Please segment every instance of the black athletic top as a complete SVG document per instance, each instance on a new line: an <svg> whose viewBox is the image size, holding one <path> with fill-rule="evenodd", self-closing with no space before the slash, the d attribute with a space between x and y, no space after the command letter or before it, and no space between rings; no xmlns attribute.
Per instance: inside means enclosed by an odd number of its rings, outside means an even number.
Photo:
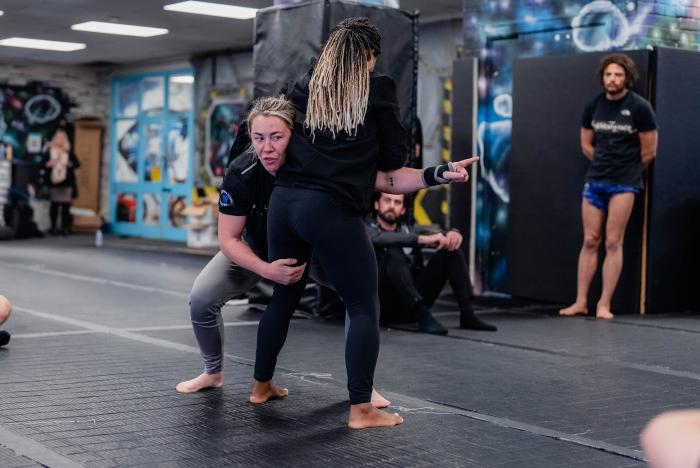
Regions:
<svg viewBox="0 0 700 468"><path fill-rule="evenodd" d="M406 132L399 120L399 112L394 81L387 76L372 74L371 79L367 113L364 121L353 135L343 131L334 136L328 131L316 131L313 139L304 123L309 94L308 84L310 77L310 72L287 88L287 96L295 107L295 125L292 137L286 153L286 162L277 175L275 183L283 186L310 188L329 192L335 201L363 214L369 206L375 183L377 170L389 171L402 167L408 155Z"/></svg>
<svg viewBox="0 0 700 468"><path fill-rule="evenodd" d="M245 151L249 141L246 124L241 124L237 136L230 153L230 162L224 178L219 199L219 211L226 215L247 217L242 238L262 260L268 260L267 237L267 220L268 204L273 187L274 177L266 171L255 155Z"/></svg>
<svg viewBox="0 0 700 468"><path fill-rule="evenodd" d="M653 109L647 101L636 93L630 91L620 100L609 100L603 92L586 106L582 119L582 126L595 132L594 156L586 175L586 182L604 182L642 188L642 175L643 169L639 136L639 132L653 131L657 128Z"/></svg>

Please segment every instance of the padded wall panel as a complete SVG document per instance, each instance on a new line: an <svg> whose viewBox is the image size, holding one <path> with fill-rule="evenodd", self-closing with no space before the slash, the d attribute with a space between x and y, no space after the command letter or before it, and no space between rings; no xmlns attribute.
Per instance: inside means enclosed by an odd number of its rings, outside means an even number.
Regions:
<svg viewBox="0 0 700 468"><path fill-rule="evenodd" d="M377 62L376 71L392 77L397 85L397 96L401 111L401 118L404 125L410 129L416 106L415 88L416 84L417 46L414 24L418 16L402 10L334 1L315 1L292 6L267 8L259 11L256 17L254 54L255 96L274 94L290 81L307 71L313 58L317 56L332 27L343 19L350 17L366 17L379 28L382 35L382 52Z"/></svg>
<svg viewBox="0 0 700 468"><path fill-rule="evenodd" d="M313 58L317 56L327 36L327 28L324 21L327 4L323 1L316 1L292 6L274 7L259 10L255 19L255 42L253 50L254 84L254 96L258 97L276 94L289 82L307 70Z"/></svg>
<svg viewBox="0 0 700 468"><path fill-rule="evenodd" d="M656 73L656 110L660 133L658 155L652 166L652 177L650 207L648 253L647 312L674 312L686 310L700 310L700 295L698 291L698 267L700 260L700 134L698 130L698 118L700 111L700 53L675 49L658 49Z"/></svg>
<svg viewBox="0 0 700 468"><path fill-rule="evenodd" d="M475 58L466 58L453 61L453 73L452 80L453 90L452 94L451 151L451 161L463 160L473 154L474 85L475 71L477 64ZM450 186L450 226L459 229L464 235L462 251L468 259L471 230L472 186L476 181L473 168L468 170L472 177L468 184L455 184Z"/></svg>
<svg viewBox="0 0 700 468"><path fill-rule="evenodd" d="M588 161L582 154L580 147L581 114L586 103L602 90L596 75L598 63L603 53L556 55L518 60L514 67L512 144L509 172L510 198L508 232L508 292L515 296L566 304L574 301L576 293L577 261L582 242L581 193ZM626 232L624 252L625 263L613 302L613 310L618 313L639 313L641 286L642 216L641 197L637 197L637 202ZM627 51L637 64L641 77L634 90L643 96L647 96L649 51ZM594 308L600 292L600 269L605 252L601 247L599 267L589 295L589 305Z"/></svg>

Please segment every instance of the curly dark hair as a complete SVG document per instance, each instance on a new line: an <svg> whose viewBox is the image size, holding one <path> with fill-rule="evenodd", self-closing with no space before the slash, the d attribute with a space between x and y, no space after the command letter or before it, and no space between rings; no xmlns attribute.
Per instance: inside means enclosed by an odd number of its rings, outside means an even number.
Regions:
<svg viewBox="0 0 700 468"><path fill-rule="evenodd" d="M605 56L601 59L598 70L598 75L601 85L605 86L603 76L606 68L611 64L615 64L621 67L625 70L625 87L630 90L634 83L640 78L635 63L628 55L621 53L613 53Z"/></svg>

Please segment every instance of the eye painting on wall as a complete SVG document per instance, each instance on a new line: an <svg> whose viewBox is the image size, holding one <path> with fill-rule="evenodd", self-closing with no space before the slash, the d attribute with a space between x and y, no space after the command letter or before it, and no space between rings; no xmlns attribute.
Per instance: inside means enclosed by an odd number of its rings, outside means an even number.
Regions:
<svg viewBox="0 0 700 468"><path fill-rule="evenodd" d="M478 87L479 96L477 146L481 159L477 183L474 285L477 291L505 292L507 260L505 245L509 197L507 168L510 149L512 102L512 66L516 59L555 53L572 53L645 48L656 46L673 47L696 50L700 41L700 0L671 0L657 3L630 1L568 1L464 0L465 47L479 58L480 67Z"/></svg>
<svg viewBox="0 0 700 468"><path fill-rule="evenodd" d="M0 141L4 147L11 146L13 157L21 160L34 161L42 151L45 144L59 128L66 130L72 142L73 136L73 125L68 119L68 115L75 102L59 88L51 87L39 82L31 82L24 86L6 85L0 84L0 107L2 111L0 118Z"/></svg>

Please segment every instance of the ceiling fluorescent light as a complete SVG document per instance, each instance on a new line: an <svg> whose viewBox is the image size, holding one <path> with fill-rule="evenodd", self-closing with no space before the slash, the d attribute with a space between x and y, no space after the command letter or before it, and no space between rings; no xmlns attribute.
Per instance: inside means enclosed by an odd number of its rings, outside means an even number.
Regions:
<svg viewBox="0 0 700 468"><path fill-rule="evenodd" d="M67 52L85 49L86 45L82 43L65 42L16 37L9 38L0 40L0 45L5 46L27 48L57 51Z"/></svg>
<svg viewBox="0 0 700 468"><path fill-rule="evenodd" d="M168 29L148 27L106 22L90 21L82 23L71 25L72 30L121 35L143 37L149 37L166 34L168 33Z"/></svg>
<svg viewBox="0 0 700 468"><path fill-rule="evenodd" d="M166 5L162 8L169 11L175 11L194 14L206 15L238 19L251 19L255 17L257 9L224 4L199 1L185 1Z"/></svg>
<svg viewBox="0 0 700 468"><path fill-rule="evenodd" d="M172 75L170 79L172 83L189 84L194 83L194 76L192 75Z"/></svg>

